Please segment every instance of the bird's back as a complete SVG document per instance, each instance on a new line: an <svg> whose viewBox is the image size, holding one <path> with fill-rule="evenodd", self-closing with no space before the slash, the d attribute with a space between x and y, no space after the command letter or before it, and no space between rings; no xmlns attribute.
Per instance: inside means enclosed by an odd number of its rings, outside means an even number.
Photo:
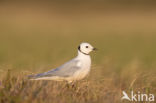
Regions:
<svg viewBox="0 0 156 103"><path fill-rule="evenodd" d="M58 81L62 80L73 81L82 79L89 73L91 64L91 59L89 55L84 55L86 54L79 53L79 55L75 58L67 62L61 66L55 69L50 70L50 71L38 74L32 77L34 78L31 79L36 80L58 80Z"/></svg>

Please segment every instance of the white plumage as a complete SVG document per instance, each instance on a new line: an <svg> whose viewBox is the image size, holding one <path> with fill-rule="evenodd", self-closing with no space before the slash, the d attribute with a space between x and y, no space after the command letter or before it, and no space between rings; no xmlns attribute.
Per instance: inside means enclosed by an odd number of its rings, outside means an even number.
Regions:
<svg viewBox="0 0 156 103"><path fill-rule="evenodd" d="M35 76L31 76L31 80L50 80L61 81L65 81L63 80L70 82L82 79L89 73L91 65L91 59L89 53L92 51L97 49L93 47L88 43L81 43L78 48L78 53L77 57L76 57L73 59L67 62L61 66L55 69L50 70L50 71L34 75Z"/></svg>

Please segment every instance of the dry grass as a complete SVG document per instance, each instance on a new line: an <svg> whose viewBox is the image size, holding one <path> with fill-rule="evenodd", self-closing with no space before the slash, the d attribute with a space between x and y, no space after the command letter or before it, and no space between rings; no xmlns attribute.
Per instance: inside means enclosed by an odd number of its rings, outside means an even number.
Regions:
<svg viewBox="0 0 156 103"><path fill-rule="evenodd" d="M12 71L8 71L3 77L0 81L0 103L50 103L48 102L57 103L109 103L120 103L121 101L120 99L122 94L122 90L129 92L132 90L136 92L139 91L143 93L155 93L156 89L156 81L155 72L151 71L147 71L141 72L139 67L135 68L136 64L131 64L131 67L127 68L124 68L127 70L120 71L120 74L116 73L112 73L106 74L109 72L115 72L111 70L109 71L101 70L104 68L102 67L98 67L93 69L90 75L90 76L83 80L72 83L74 84L69 84L65 82L45 81L32 81L27 79L26 76L29 73L15 73L19 75L11 75L14 74ZM139 72L135 71L139 69Z"/></svg>
<svg viewBox="0 0 156 103"><path fill-rule="evenodd" d="M139 91L145 93L156 93L156 50L155 46L156 42L156 19L155 10L152 6L145 10L144 5L143 7L135 5L134 7L128 6L121 7L120 5L116 6L114 5L110 6L105 4L105 8L100 2L98 6L94 6L94 3L88 4L87 2L83 4L66 5L60 4L59 5L53 4L47 4L50 6L39 4L29 4L23 5L23 3L14 5L14 4L1 3L0 12L1 15L0 20L0 103L119 103L123 102L125 103L128 101L121 101L122 90L129 92L133 89L135 92ZM75 82L73 86L65 82L45 81L31 81L26 78L29 75L33 73L40 73L56 67L75 56L77 47L81 41L90 42L93 46L97 47L100 51L91 54L92 60L92 68L88 77L83 80Z"/></svg>

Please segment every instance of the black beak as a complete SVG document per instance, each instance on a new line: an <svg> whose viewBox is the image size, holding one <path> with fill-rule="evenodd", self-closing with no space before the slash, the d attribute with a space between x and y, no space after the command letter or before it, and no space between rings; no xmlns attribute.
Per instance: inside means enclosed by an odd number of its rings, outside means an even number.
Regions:
<svg viewBox="0 0 156 103"><path fill-rule="evenodd" d="M99 50L97 48L93 48L94 51Z"/></svg>

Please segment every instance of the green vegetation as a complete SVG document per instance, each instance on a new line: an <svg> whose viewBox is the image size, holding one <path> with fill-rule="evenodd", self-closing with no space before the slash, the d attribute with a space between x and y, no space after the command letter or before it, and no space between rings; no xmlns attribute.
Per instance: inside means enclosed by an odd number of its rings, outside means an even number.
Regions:
<svg viewBox="0 0 156 103"><path fill-rule="evenodd" d="M134 10L126 9L121 10L119 9L102 9L91 6L86 7L82 5L80 9L77 4L71 11L72 6L66 8L58 6L46 7L43 9L37 6L36 7L30 6L16 6L3 4L0 10L1 17L0 18L0 103L121 103L122 90L129 92L132 90L147 93L156 93L156 46L155 48L156 40L156 19L155 10L148 8L148 10L134 8ZM56 67L71 59L77 55L77 48L80 43L85 41L90 43L100 50L91 54L92 60L92 69L88 77L83 80L75 82L74 85L70 85L65 82L45 81L31 81L27 79L27 75L43 72Z"/></svg>

